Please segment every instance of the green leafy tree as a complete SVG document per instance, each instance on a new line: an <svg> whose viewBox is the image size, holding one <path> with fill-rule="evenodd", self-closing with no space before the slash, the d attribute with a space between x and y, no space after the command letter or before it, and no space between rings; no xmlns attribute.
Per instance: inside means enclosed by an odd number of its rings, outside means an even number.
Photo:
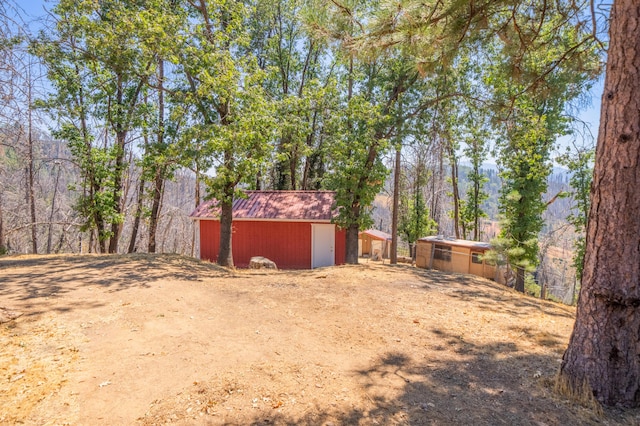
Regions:
<svg viewBox="0 0 640 426"><path fill-rule="evenodd" d="M313 33L307 23L315 19L319 9L310 2L298 0L269 0L256 3L249 20L250 41L249 51L257 57L259 67L265 71L264 85L271 99L276 105L278 121L276 138L271 167L266 171L267 185L278 190L317 188L322 176L321 163L325 154L322 149L324 113L328 101L324 98L333 90L327 86L333 83L333 65L336 59L331 57L327 42L321 37Z"/></svg>
<svg viewBox="0 0 640 426"><path fill-rule="evenodd" d="M594 148L579 147L574 144L572 149L567 147L567 152L559 158L559 162L564 165L569 169L570 173L569 183L572 189L571 197L575 203L571 212L566 219L574 226L577 237L574 243L574 250L573 265L576 271L576 281L581 282L584 265L584 258L586 247L586 241L585 236L586 228L590 206L590 189L592 184L593 170L593 161L595 156L595 152Z"/></svg>
<svg viewBox="0 0 640 426"><path fill-rule="evenodd" d="M422 185L420 185L411 197L403 196L401 202L401 217L399 225L399 232L410 245L411 252L411 256L415 261L415 244L418 239L428 235L432 235L436 228L436 223L430 218L428 209L424 198Z"/></svg>
<svg viewBox="0 0 640 426"><path fill-rule="evenodd" d="M234 197L243 195L238 184L252 182L271 152L270 143L273 139L273 109L263 87L264 73L259 67L255 56L244 53L248 43L247 19L250 6L238 1L201 1L185 4L184 26L174 54L184 80L182 92L182 101L193 115L189 132L192 141L201 141L198 157L210 160L204 167L215 167L215 176L204 178L208 191L208 196L215 199L220 210L220 242L218 265L233 267L232 244L232 205Z"/></svg>
<svg viewBox="0 0 640 426"><path fill-rule="evenodd" d="M534 269L538 261L538 235L543 225L542 214L547 207L542 197L547 188L547 179L551 170L550 155L555 145L556 138L567 133L568 119L564 112L568 102L577 97L589 86L599 71L599 60L593 39L574 26L567 23L566 18L558 10L545 17L535 17L536 27L530 25L533 18L525 14L515 20L522 29L507 29L501 33L498 54L504 58L487 78L493 90L503 136L498 142L498 157L503 183L500 199L500 208L503 218L501 238L506 239L507 258L516 271L515 289L524 293L525 271ZM527 43L522 42L523 33L527 34ZM565 60L568 55L574 55L572 61Z"/></svg>
<svg viewBox="0 0 640 426"><path fill-rule="evenodd" d="M339 213L338 224L346 230L346 263L358 263L358 231L370 225L371 203L382 186L387 172L382 160L389 148L389 140L397 135L400 119L397 114L408 105L399 108L399 98L414 86L418 78L418 71L405 61L401 53L376 56L370 56L368 51L360 55L349 49L351 39L364 32L364 25L357 20L371 12L371 5L364 2L353 1L343 4L334 3L327 16L331 21L316 23L320 32L328 34L331 40L339 40L341 49L336 50L338 74L337 99L331 112L333 116L325 131L327 140L330 176L326 180L328 188L336 190Z"/></svg>
<svg viewBox="0 0 640 426"><path fill-rule="evenodd" d="M490 180L482 171L482 165L486 158L488 134L481 126L480 128L471 129L470 133L466 136L464 153L471 163L471 170L467 173L467 178L469 185L462 209L461 214L461 220L463 231L465 237L471 234L472 241L480 241L480 220L488 216L482 208L483 203L490 197L484 189L484 184Z"/></svg>
<svg viewBox="0 0 640 426"><path fill-rule="evenodd" d="M55 27L50 35L42 34L34 48L48 66L50 79L57 90L48 103L51 110L56 111L60 124L59 135L68 137L85 178L79 204L80 213L86 218L86 228L97 228L101 251L117 252L124 216L123 188L126 169L126 155L133 132L140 128L145 106L140 95L155 71L155 52L145 46L146 35L153 31L147 10L158 10L154 1L142 2L109 0L100 2L61 0L52 10L57 19ZM102 136L99 145L95 136L101 132ZM89 127L92 122L96 123L94 128Z"/></svg>
<svg viewBox="0 0 640 426"><path fill-rule="evenodd" d="M370 206L383 184L388 172L379 154L387 149L389 143L377 133L384 118L379 109L361 96L356 96L349 100L346 109L340 110L341 114L334 116L330 123L329 141L331 145L330 156L333 168L331 173L325 178L327 187L336 191L336 203L339 208L336 223L347 231L347 263L357 263L357 242L359 230L372 226Z"/></svg>

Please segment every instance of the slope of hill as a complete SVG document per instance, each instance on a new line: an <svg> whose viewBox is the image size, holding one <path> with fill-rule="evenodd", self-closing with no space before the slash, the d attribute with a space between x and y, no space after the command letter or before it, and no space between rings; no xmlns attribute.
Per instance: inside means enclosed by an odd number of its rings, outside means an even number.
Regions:
<svg viewBox="0 0 640 426"><path fill-rule="evenodd" d="M553 394L551 386L572 327L574 309L522 296L491 281L400 266L371 263L298 272L228 271L186 257L164 255L0 257L0 306L23 313L20 318L0 325L0 423L53 424L472 424L560 425L565 424L621 424L639 420L637 412L607 412L604 419Z"/></svg>

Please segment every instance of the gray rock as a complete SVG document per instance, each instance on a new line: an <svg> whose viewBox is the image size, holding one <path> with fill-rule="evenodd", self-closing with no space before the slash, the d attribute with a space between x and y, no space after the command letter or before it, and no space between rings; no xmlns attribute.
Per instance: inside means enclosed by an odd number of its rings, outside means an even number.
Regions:
<svg viewBox="0 0 640 426"><path fill-rule="evenodd" d="M249 268L252 269L273 269L278 270L277 265L271 260L261 256L255 256L250 259Z"/></svg>

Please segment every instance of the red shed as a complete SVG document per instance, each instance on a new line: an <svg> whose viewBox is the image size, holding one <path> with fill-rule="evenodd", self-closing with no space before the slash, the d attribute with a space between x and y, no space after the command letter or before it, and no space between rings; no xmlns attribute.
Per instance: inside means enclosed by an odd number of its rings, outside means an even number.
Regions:
<svg viewBox="0 0 640 426"><path fill-rule="evenodd" d="M345 231L330 222L336 214L335 206L335 193L331 191L246 191L248 198L235 199L233 203L233 219L232 248L235 267L247 267L252 256L262 256L273 260L280 269L304 269L343 264L345 260ZM201 204L191 215L199 229L199 258L215 262L218 256L220 231L219 210L215 206L215 201L208 201Z"/></svg>

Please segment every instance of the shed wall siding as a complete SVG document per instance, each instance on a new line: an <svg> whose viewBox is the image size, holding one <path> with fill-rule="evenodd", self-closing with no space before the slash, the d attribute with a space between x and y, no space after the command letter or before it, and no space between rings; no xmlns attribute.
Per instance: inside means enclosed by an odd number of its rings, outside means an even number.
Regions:
<svg viewBox="0 0 640 426"><path fill-rule="evenodd" d="M484 260L481 265L472 263L471 256L472 253L479 253L484 254L485 250L456 246L451 246L452 250L451 262L446 262L437 259L433 259L433 269L449 272L472 274L495 280L497 279L496 272L496 267L488 264ZM432 243L427 241L418 241L417 245L416 262L417 267L428 269L431 259Z"/></svg>
<svg viewBox="0 0 640 426"><path fill-rule="evenodd" d="M234 221L233 226L232 248L235 267L248 268L251 257L256 256L264 256L274 261L280 269L311 269L311 223L307 222L251 221ZM201 259L215 262L218 258L220 221L206 220L200 222L201 252ZM336 232L335 264L344 264L345 254L345 232L340 230Z"/></svg>
<svg viewBox="0 0 640 426"><path fill-rule="evenodd" d="M371 237L367 235L363 235L359 238L362 240L362 255L370 255L371 253Z"/></svg>

